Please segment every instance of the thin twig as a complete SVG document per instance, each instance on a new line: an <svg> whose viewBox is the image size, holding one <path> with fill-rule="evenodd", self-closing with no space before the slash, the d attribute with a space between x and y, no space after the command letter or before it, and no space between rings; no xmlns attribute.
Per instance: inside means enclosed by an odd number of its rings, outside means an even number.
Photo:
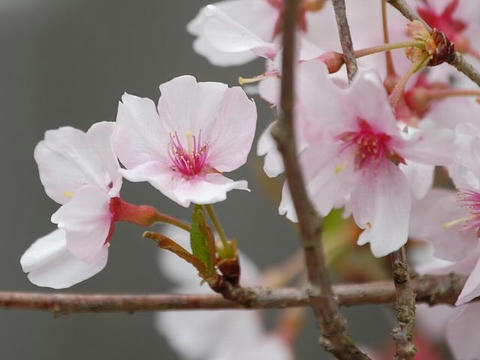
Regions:
<svg viewBox="0 0 480 360"><path fill-rule="evenodd" d="M479 86L480 86L480 74L469 62L464 59L463 55L458 52L455 52L455 55L449 63L452 66L464 74ZM430 26L409 6L405 0L387 0L388 3L394 7L405 17L410 20L420 20L430 32L432 30Z"/></svg>
<svg viewBox="0 0 480 360"><path fill-rule="evenodd" d="M193 295L175 294L79 294L57 293L37 293L6 291L0 292L0 308L48 311L58 315L91 312L97 313L112 312L124 312L190 310L252 309L302 307L310 305L309 294L304 290L292 288L273 289L263 288L247 288L255 295L248 307L225 299L219 294L197 294ZM439 276L421 276L412 280L412 285L416 293L417 302L433 305L442 304L454 304L465 283L465 277L453 274ZM347 306L390 303L394 301L396 292L394 285L391 281L378 281L369 283L336 285L332 288L340 305Z"/></svg>
<svg viewBox="0 0 480 360"><path fill-rule="evenodd" d="M341 44L343 54L349 80L351 81L355 75L358 69L356 58L353 48L350 31L347 19L346 14L345 0L333 0L333 6L334 8L337 26Z"/></svg>
<svg viewBox="0 0 480 360"><path fill-rule="evenodd" d="M321 220L312 205L307 194L303 177L298 160L294 129L294 87L295 81L294 77L295 51L296 47L295 42L296 16L298 10L299 0L284 0L283 25L283 45L280 119L277 126L273 130L273 134L284 162L287 181L298 218L301 241L304 252L309 285L309 293L310 304L314 312L317 324L321 331L320 341L324 348L340 359L369 359L355 345L347 333L345 320L339 312L339 308L333 293L326 266L323 248L321 241Z"/></svg>
<svg viewBox="0 0 480 360"><path fill-rule="evenodd" d="M395 313L398 323L392 332L396 347L394 360L410 360L414 358L416 353L416 349L413 340L413 335L415 320L415 294L411 284L406 253L405 248L403 247L391 254L392 270L396 293Z"/></svg>

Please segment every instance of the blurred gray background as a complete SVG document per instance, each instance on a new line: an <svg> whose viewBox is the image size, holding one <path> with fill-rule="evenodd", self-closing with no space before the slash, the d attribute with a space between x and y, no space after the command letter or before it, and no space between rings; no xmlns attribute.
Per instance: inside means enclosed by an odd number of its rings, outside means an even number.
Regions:
<svg viewBox="0 0 480 360"><path fill-rule="evenodd" d="M3 128L0 134L1 173L0 182L2 245L0 256L0 290L48 291L29 284L19 265L19 257L33 241L54 229L49 219L58 206L46 196L40 183L32 149L43 137L45 130L69 125L85 130L94 122L115 119L118 100L123 92L159 99L158 85L178 75L191 74L203 81L220 81L235 85L238 75L248 76L261 73L264 67L261 62L238 68L217 68L192 51L192 38L184 29L187 23L207 1L184 0L0 0L0 117ZM56 319L49 313L0 310L0 359L119 359L175 359L179 358L155 331L151 313L123 314L86 314L66 316ZM298 248L294 228L277 215L276 205L266 194L261 184L264 176L259 170L259 161L252 151L250 164L231 176L249 180L252 193L230 192L228 200L216 207L228 233L238 238L241 249L262 266L279 262ZM154 293L168 290L169 285L159 272L156 265L157 251L153 244L141 239L142 230L133 226L120 224L113 239L108 267L95 277L68 290L72 292L139 292ZM359 307L346 310L356 339L370 346L376 341L388 337L390 324L383 308ZM145 183L125 183L122 194L127 201L151 204L175 216L189 218L189 211L177 206ZM297 345L298 359L329 358L320 354L313 323L310 319ZM258 98L259 111L258 133L265 128L273 115Z"/></svg>

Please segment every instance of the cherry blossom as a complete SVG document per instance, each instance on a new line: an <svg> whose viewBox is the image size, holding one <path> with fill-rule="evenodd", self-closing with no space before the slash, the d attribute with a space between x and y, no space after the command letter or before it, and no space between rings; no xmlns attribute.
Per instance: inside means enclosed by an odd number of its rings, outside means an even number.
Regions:
<svg viewBox="0 0 480 360"><path fill-rule="evenodd" d="M197 16L187 26L188 31L197 37L194 43L194 49L214 64L220 66L239 65L255 59L259 55L273 58L278 48L275 43L282 30L281 18L283 11L283 0L232 0L223 1L202 8ZM302 0L298 16L299 31L304 34L307 29L307 13L320 11L326 0Z"/></svg>
<svg viewBox="0 0 480 360"><path fill-rule="evenodd" d="M210 359L214 360L229 359L257 359L286 360L293 359L293 355L288 345L276 333L267 333L263 328L260 313L256 311L220 310L222 311L162 312L156 314L155 325L159 332L166 337L170 345L179 353L187 359L197 360ZM206 285L201 286L198 278L193 267L186 263L170 252L160 251L158 264L162 272L176 287L172 290L176 293L208 293L212 291ZM242 270L242 285L247 286L258 285L260 275L254 263L243 254L239 254ZM189 238L187 233L170 226L164 226L160 232L189 250Z"/></svg>
<svg viewBox="0 0 480 360"><path fill-rule="evenodd" d="M147 206L137 206L124 202L119 196L122 181L119 164L113 153L111 138L114 126L114 122L101 122L93 125L86 133L80 130L68 127L47 131L44 140L39 143L35 149L34 155L38 165L41 180L48 195L54 200L62 205L51 217L52 222L58 225L59 229L37 240L23 255L20 261L31 282L39 286L58 288L69 287L94 275L103 269L107 261L109 244L114 231L114 224L118 221L127 221L146 226L155 221L155 210Z"/></svg>
<svg viewBox="0 0 480 360"><path fill-rule="evenodd" d="M110 140L114 124L110 122L102 122L94 125L86 132L69 127L47 131L44 140L39 143L35 149L34 156L39 168L40 178L47 194L54 200L62 205L52 216L52 222L58 224L59 229L35 242L25 253L21 259L23 270L29 273L29 279L36 285L57 288L69 287L96 274L105 266L108 255L108 241L113 232L112 217L110 210L110 199L118 196L122 182L121 176L118 172L119 166L111 147Z"/></svg>
<svg viewBox="0 0 480 360"><path fill-rule="evenodd" d="M469 336L469 334L474 334L479 331L479 327L477 319L480 314L480 308L479 303L475 302L457 307L445 305L437 305L433 307L422 304L417 304L416 309L416 320L417 326L431 341L438 342L446 340L455 359L461 360L476 359L480 354L480 347L475 337ZM452 263L435 257L431 244L427 242L424 246L417 247L411 251L409 255L416 270L421 274L426 274L431 273L436 274L453 270ZM429 218L433 218L428 214L426 220L426 226L429 227ZM456 239L452 238L452 249L455 247ZM462 270L461 267L456 266L458 272ZM426 212L416 214L420 217Z"/></svg>
<svg viewBox="0 0 480 360"><path fill-rule="evenodd" d="M302 122L308 146L300 158L310 196L319 213L326 216L333 207L346 206L352 213L357 225L364 229L358 240L359 246L369 242L374 256L384 256L401 247L407 240L411 202L407 178L397 165L413 161L426 165L451 163L450 155L445 150L453 141L452 134L429 131L428 125L414 134L406 136L400 129L390 107L384 87L376 73L369 71L359 73L350 87L343 89L329 79L325 67L319 62L307 62L303 64L311 76L300 77L299 81L306 80L299 85L298 98L303 104L303 115L298 121ZM297 219L285 185L280 212L293 220Z"/></svg>
<svg viewBox="0 0 480 360"><path fill-rule="evenodd" d="M199 83L191 76L182 76L160 85L161 95L157 109L151 100L126 94L122 98L118 111L116 127L113 137L115 153L126 168L119 171L129 181L147 181L165 195L182 206L188 207L191 202L198 204L209 204L225 200L227 192L233 189L247 190L247 181L234 181L222 175L223 172L233 171L245 163L254 137L256 122L256 106L239 87L228 88L225 84L211 82Z"/></svg>

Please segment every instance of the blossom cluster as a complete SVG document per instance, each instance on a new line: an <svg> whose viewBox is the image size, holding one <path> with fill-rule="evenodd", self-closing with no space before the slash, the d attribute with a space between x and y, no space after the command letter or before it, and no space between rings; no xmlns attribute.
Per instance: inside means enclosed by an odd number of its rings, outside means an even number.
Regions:
<svg viewBox="0 0 480 360"><path fill-rule="evenodd" d="M454 47L473 61L479 60L480 4L477 0L409 0L410 4L433 29L432 33L421 21L409 22L390 8L388 12L390 44L386 44L382 29L381 0L347 1L348 15L359 68L352 81L347 78L336 30L331 0L301 0L297 19L297 61L295 65L295 132L298 154L309 197L318 213L325 217L334 209L343 209L345 219L351 216L360 230L356 241L358 245L368 244L374 257L383 257L405 246L408 240L431 244L436 261L433 267L422 257L417 271L440 274L454 271L469 277L443 332L455 357L460 360L474 359L480 357L480 347L474 338L465 335L479 330L480 307L471 301L480 295L480 106L477 101L480 91L445 62ZM59 229L36 241L20 259L23 269L34 284L56 288L69 287L94 275L104 268L116 221L126 221L145 227L167 218L152 207L129 204L119 196L123 178L135 182L148 182L169 199L184 207L212 204L224 200L231 189L248 190L246 181L235 181L223 175L245 164L254 139L257 118L256 105L241 88L213 82L197 82L193 76L180 76L160 86L161 96L156 106L150 99L125 94L119 103L116 121L96 123L86 132L68 127L48 131L34 151L41 181L48 196L62 206L50 218ZM280 106L282 16L284 11L281 0L228 0L203 7L186 28L195 38L193 48L216 66L240 65L261 57L265 62L265 72L250 79L240 78L240 84L253 84L260 97L276 110ZM215 322L197 321L211 329L217 328L218 335L196 339L195 353L189 353L189 340L209 331L191 326L190 315L173 313L158 315L158 327L184 356L193 359L259 358L288 359L293 357L287 341L262 329L258 313L217 313ZM268 177L277 177L283 173L284 166L272 134L276 124L274 120L257 141L257 154L265 157L264 170ZM178 292L203 292L190 268L178 269L162 251L161 268L179 287ZM278 212L293 222L298 221L288 185L285 181ZM188 248L183 238L187 233L164 229L165 237L174 240L180 249ZM247 282L260 277L254 266L245 265ZM202 262L207 268L215 255ZM444 186L435 185L442 178ZM234 344L230 339L243 339ZM241 331L250 336L238 336Z"/></svg>

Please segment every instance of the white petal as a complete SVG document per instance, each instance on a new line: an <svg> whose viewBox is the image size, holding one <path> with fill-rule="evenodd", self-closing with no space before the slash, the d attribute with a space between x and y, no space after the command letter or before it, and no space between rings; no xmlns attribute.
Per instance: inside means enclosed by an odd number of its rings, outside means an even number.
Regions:
<svg viewBox="0 0 480 360"><path fill-rule="evenodd" d="M57 223L59 228L64 230L66 234L67 246L70 252L75 256L85 261L91 261L97 257L99 252L102 250L107 239L112 221L109 207L110 199L109 195L104 191L92 186L86 186L81 188L70 202L64 205L52 215L52 222Z"/></svg>
<svg viewBox="0 0 480 360"><path fill-rule="evenodd" d="M178 182L175 184L174 193L175 198L171 198L181 205L187 207L192 203L199 204L211 204L225 200L228 192L234 189L249 191L247 181L243 180L239 181L234 181L220 174L209 174L198 178L194 178L189 180L183 179L178 179Z"/></svg>
<svg viewBox="0 0 480 360"><path fill-rule="evenodd" d="M34 152L34 156L39 168L39 175L46 192L52 199L61 204L67 203L79 188L87 184L97 185L102 188L108 188L111 181L108 171L102 157L90 143L86 134L80 130L69 127L63 127L56 130L50 130L45 133L45 139L37 145ZM104 140L108 143L108 138Z"/></svg>
<svg viewBox="0 0 480 360"><path fill-rule="evenodd" d="M258 141L257 146L257 155L261 156L265 155L264 166L264 170L268 177L276 177L284 171L284 166L282 156L278 150L277 145L271 134L271 131L274 126L276 126L277 121L274 121L269 125L261 135Z"/></svg>
<svg viewBox="0 0 480 360"><path fill-rule="evenodd" d="M454 135L453 131L445 128L440 128L430 120L424 118L419 126L419 131L418 131L411 135L410 139L399 148L399 152L406 158L423 164L442 165L448 166L452 161L454 150Z"/></svg>
<svg viewBox="0 0 480 360"><path fill-rule="evenodd" d="M155 105L150 99L137 97L129 94L124 94L122 98L122 102L119 103L115 129L113 136L113 146L116 154L125 167L130 168L140 165L148 161L168 161L168 148L169 136L168 132L160 121Z"/></svg>
<svg viewBox="0 0 480 360"><path fill-rule="evenodd" d="M257 114L255 103L249 99L241 88L237 87L226 89L221 103L217 108L218 114L205 136L208 143L208 162L211 167L221 172L227 172L232 171L243 165L246 161L251 148L255 133Z"/></svg>
<svg viewBox="0 0 480 360"><path fill-rule="evenodd" d="M450 348L456 360L471 360L478 359L480 355L480 343L476 335L480 330L479 326L480 306L480 302L476 302L462 306L456 310L456 313L447 326L447 340Z"/></svg>
<svg viewBox="0 0 480 360"><path fill-rule="evenodd" d="M399 166L401 170L405 175L410 186L412 197L416 199L420 199L424 197L431 188L433 184L435 167L432 165L426 165L414 162L415 161L407 161L407 164L400 164Z"/></svg>
<svg viewBox="0 0 480 360"><path fill-rule="evenodd" d="M480 295L480 261L478 261L469 276L457 300L456 305L464 304L472 300Z"/></svg>
<svg viewBox="0 0 480 360"><path fill-rule="evenodd" d="M447 325L455 313L455 308L449 305L437 305L432 307L426 304L416 304L416 323L422 333L434 342L440 342L444 341L446 335Z"/></svg>
<svg viewBox="0 0 480 360"><path fill-rule="evenodd" d="M261 335L261 327L260 320L257 313L253 311L231 311L226 310L216 311L207 311L186 312L167 312L157 313L155 319L155 323L157 330L165 336L172 347L181 354L188 359L202 359L210 358L216 349L221 344L231 344L232 342L239 341L249 344L257 337Z"/></svg>
<svg viewBox="0 0 480 360"><path fill-rule="evenodd" d="M364 174L358 182L352 193L352 208L355 221L359 227L365 229L358 239L358 245L369 243L374 256L381 257L397 250L407 242L411 202L409 192L408 183L405 177L398 167L387 161L383 166L376 169L366 169Z"/></svg>
<svg viewBox="0 0 480 360"><path fill-rule="evenodd" d="M456 195L454 191L443 189L432 189L422 200L416 201L412 204L412 208L409 232L409 236L415 240L430 241L434 247L436 256L442 259L453 261L457 261L463 258L469 254L476 248L478 243L475 231L470 231L462 229L462 225L452 226L446 228L445 224L455 220L464 218L469 216L469 212L458 206Z"/></svg>
<svg viewBox="0 0 480 360"><path fill-rule="evenodd" d="M102 270L106 266L108 255L108 246L104 246L97 256L89 262L83 262L72 255L68 250L66 244L65 234L63 230L58 229L39 239L32 244L21 257L20 261L23 271L28 274L29 279L34 285L45 287L50 287L56 289L68 288L93 276Z"/></svg>
<svg viewBox="0 0 480 360"><path fill-rule="evenodd" d="M248 0L221 1L215 5L209 5L201 9L197 17L188 24L189 32L198 36L194 44L194 49L214 64L222 66L239 65L252 60L258 55L264 56L277 51L277 46L272 43L275 23L279 15L278 11L269 5L266 1Z"/></svg>
<svg viewBox="0 0 480 360"><path fill-rule="evenodd" d="M105 122L98 122L91 126L87 132L87 137L92 147L103 161L104 167L110 176L111 184L110 196L118 196L122 183L122 177L119 172L120 166L116 156L113 151L112 137L115 126L114 122Z"/></svg>

